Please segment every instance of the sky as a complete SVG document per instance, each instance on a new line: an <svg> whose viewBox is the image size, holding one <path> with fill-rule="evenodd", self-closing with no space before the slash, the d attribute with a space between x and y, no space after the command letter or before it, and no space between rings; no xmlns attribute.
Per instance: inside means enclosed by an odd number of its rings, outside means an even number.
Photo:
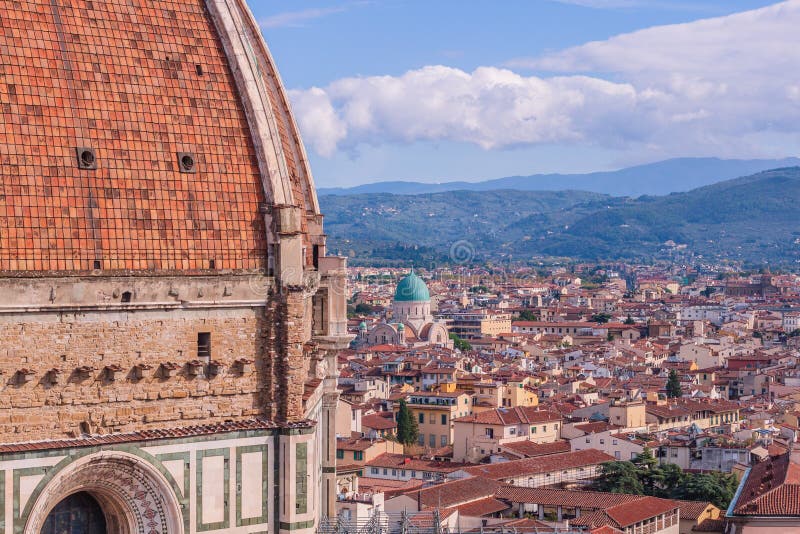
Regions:
<svg viewBox="0 0 800 534"><path fill-rule="evenodd" d="M476 181L513 175L609 170L676 157L766 158L798 156L800 149L800 1L726 0L249 0L286 86L309 156L317 187L337 187L392 180L435 182L457 180Z"/></svg>

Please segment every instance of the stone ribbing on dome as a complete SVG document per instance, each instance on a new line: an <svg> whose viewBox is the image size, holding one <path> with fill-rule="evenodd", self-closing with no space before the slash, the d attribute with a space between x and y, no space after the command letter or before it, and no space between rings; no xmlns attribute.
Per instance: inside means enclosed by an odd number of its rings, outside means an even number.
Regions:
<svg viewBox="0 0 800 534"><path fill-rule="evenodd" d="M412 271L412 272L400 281L396 288L394 299L395 302L423 302L430 301L430 294L427 286L421 278Z"/></svg>

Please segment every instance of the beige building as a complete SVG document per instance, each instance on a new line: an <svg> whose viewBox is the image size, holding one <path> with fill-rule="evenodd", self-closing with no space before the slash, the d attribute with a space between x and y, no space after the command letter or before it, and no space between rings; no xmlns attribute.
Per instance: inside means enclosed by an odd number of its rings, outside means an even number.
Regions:
<svg viewBox="0 0 800 534"><path fill-rule="evenodd" d="M442 318L446 319L449 325L449 331L464 339L475 339L487 337L492 337L496 338L502 334L506 334L512 332L512 322L510 313L494 313L487 310L475 310L466 312L459 312L442 315Z"/></svg>
<svg viewBox="0 0 800 534"><path fill-rule="evenodd" d="M646 409L646 416L648 427L653 431L660 431L684 428L694 424L702 430L715 426L733 424L739 421L740 406L736 403L728 401L714 401L708 400L700 401L680 399L675 401L660 401L656 404L647 404Z"/></svg>
<svg viewBox="0 0 800 534"><path fill-rule="evenodd" d="M474 413L492 410L499 408L532 407L539 406L539 397L531 385L533 381L529 376L517 381L510 381L506 384L498 382L477 382L472 388L474 397L473 408Z"/></svg>
<svg viewBox="0 0 800 534"><path fill-rule="evenodd" d="M629 430L645 429L647 425L645 404L643 400L613 400L609 406L609 423L623 428Z"/></svg>
<svg viewBox="0 0 800 534"><path fill-rule="evenodd" d="M551 443L559 440L562 417L555 413L530 407L518 407L509 409L503 408L477 413L456 419L454 423L453 462L477 462L494 453L499 452L504 444L520 441L530 441L536 443Z"/></svg>
<svg viewBox="0 0 800 534"><path fill-rule="evenodd" d="M0 38L4 65L0 130L3 171L0 187L0 413L0 531L5 533L58 534L66 531L157 534L314 532L319 516L335 514L335 464L336 352L351 342L346 327L346 261L329 256L312 174L280 77L257 24L244 0L164 0L97 2L50 2L22 0L3 4Z"/></svg>
<svg viewBox="0 0 800 534"><path fill-rule="evenodd" d="M454 419L472 414L472 396L462 392L448 392L426 393L418 392L408 396L407 405L418 424L419 430L419 445L432 449L443 447L453 443L454 435ZM395 420L399 409L399 405L394 405Z"/></svg>

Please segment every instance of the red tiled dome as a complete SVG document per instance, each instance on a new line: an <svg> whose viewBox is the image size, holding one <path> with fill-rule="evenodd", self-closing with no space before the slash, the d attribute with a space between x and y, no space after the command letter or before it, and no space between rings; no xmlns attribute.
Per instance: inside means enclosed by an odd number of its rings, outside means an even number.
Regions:
<svg viewBox="0 0 800 534"><path fill-rule="evenodd" d="M0 81L0 271L90 271L98 267L111 271L155 271L219 269L260 269L265 267L268 235L260 204L275 201L256 154L264 139L254 139L240 91L214 20L203 0L20 0L3 0L0 15L0 49L3 59ZM281 172L291 178L289 198L308 216L317 214L316 200L300 141L269 54L264 47L255 54L263 72L284 159ZM94 149L97 169L80 169L77 148ZM179 153L190 153L196 160L191 172L180 172ZM305 217L300 227L307 230Z"/></svg>

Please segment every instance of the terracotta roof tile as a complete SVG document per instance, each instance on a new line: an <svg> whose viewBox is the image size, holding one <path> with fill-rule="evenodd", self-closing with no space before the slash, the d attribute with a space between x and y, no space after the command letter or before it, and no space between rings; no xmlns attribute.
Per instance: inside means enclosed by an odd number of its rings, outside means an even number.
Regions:
<svg viewBox="0 0 800 534"><path fill-rule="evenodd" d="M513 408L502 408L490 410L467 416L455 419L453 420L457 422L499 425L511 425L540 423L552 421L555 422L560 422L562 418L559 414L546 410L542 410L535 407L517 407Z"/></svg>
<svg viewBox="0 0 800 534"><path fill-rule="evenodd" d="M4 67L0 93L0 140L3 175L0 180L0 271L93 271L96 259L105 270L204 270L214 260L216 269L262 269L266 262L266 228L258 207L265 199L255 150L239 94L220 40L203 2L183 0L116 0L54 3L49 0L24 0L3 11L3 29L0 38ZM279 133L287 149L287 165L296 177L303 172L295 166L288 113L276 113ZM94 149L97 169L86 170L78 168L78 147ZM194 173L180 173L177 154L183 152L194 154ZM281 93L267 83L274 108L285 106ZM296 189L302 188L300 179L292 181Z"/></svg>
<svg viewBox="0 0 800 534"><path fill-rule="evenodd" d="M474 476L484 477L498 480L541 473L545 473L592 465L596 465L615 460L614 457L595 449L587 449L579 451L536 457L501 463L475 466L466 468L466 472Z"/></svg>
<svg viewBox="0 0 800 534"><path fill-rule="evenodd" d="M419 501L423 507L448 508L470 503L493 496L497 490L502 484L490 479L478 477L462 479L407 493L407 495Z"/></svg>

